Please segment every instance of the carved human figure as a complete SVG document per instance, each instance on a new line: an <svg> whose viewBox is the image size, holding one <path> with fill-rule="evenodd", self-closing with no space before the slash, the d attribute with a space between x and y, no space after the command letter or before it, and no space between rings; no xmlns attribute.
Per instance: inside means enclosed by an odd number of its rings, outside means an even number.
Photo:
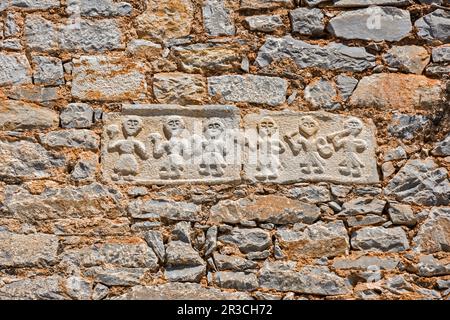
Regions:
<svg viewBox="0 0 450 320"><path fill-rule="evenodd" d="M178 116L169 116L163 125L163 130L166 140L167 141L162 141L162 136L158 133L154 133L150 134L150 139L154 145L153 156L157 159L167 154L167 158L163 162L160 168L160 177L163 179L176 179L180 178L185 169L186 160L190 158L189 142L186 136L186 127L182 118Z"/></svg>
<svg viewBox="0 0 450 320"><path fill-rule="evenodd" d="M309 174L313 173L320 174L324 173L324 167L325 163L323 158L330 158L332 151L325 138L316 136L319 129L319 124L312 116L305 116L301 118L300 117L299 130L285 136L285 138L289 145L295 157L302 152L302 156L300 164L301 170L304 174Z"/></svg>
<svg viewBox="0 0 450 320"><path fill-rule="evenodd" d="M361 168L365 168L363 162L358 158L357 154L365 151L369 145L363 140L356 137L361 133L363 126L362 121L356 118L351 118L344 122L344 130L335 133L327 136L327 140L332 143L336 151L343 149L343 153L344 159L339 164L339 171L342 175L346 176L361 177Z"/></svg>
<svg viewBox="0 0 450 320"><path fill-rule="evenodd" d="M256 172L255 178L259 180L277 179L282 166L279 155L285 152L287 146L278 137L278 126L272 118L268 117L263 117L257 125L257 136L255 142L247 141L248 146L252 152L256 151L257 161Z"/></svg>
<svg viewBox="0 0 450 320"><path fill-rule="evenodd" d="M133 180L135 176L139 173L139 164L136 155L143 160L148 159L148 156L145 144L137 139L136 137L142 129L142 120L136 116L127 116L122 123L122 128L124 139L116 139L119 133L119 128L115 125L108 126L107 133L112 141L108 144L107 149L110 152L119 152L119 158L113 169L114 175L112 176L113 180L118 180L122 179L127 180Z"/></svg>
<svg viewBox="0 0 450 320"><path fill-rule="evenodd" d="M201 175L218 177L222 176L227 165L226 164L225 157L227 154L227 150L226 141L224 135L225 131L225 127L222 121L218 118L211 118L203 125L203 136L200 141L201 154L201 158L199 166L199 172Z"/></svg>

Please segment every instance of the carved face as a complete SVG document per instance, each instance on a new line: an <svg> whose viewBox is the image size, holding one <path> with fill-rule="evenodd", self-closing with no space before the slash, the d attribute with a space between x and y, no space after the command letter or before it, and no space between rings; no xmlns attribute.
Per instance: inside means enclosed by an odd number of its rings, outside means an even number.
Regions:
<svg viewBox="0 0 450 320"><path fill-rule="evenodd" d="M362 130L363 126L362 122L359 119L355 118L351 118L345 122L344 127L345 129L349 130L351 134L355 136L359 134Z"/></svg>
<svg viewBox="0 0 450 320"><path fill-rule="evenodd" d="M128 116L123 122L123 129L127 137L128 136L135 136L139 133L142 128L142 121L139 117L135 116Z"/></svg>
<svg viewBox="0 0 450 320"><path fill-rule="evenodd" d="M275 133L277 129L277 126L271 117L265 117L259 122L258 127L258 131L261 136L271 136Z"/></svg>
<svg viewBox="0 0 450 320"><path fill-rule="evenodd" d="M315 135L319 129L317 121L313 118L309 116L305 116L300 119L300 122L299 127L300 131L304 133L305 135L309 137Z"/></svg>
<svg viewBox="0 0 450 320"><path fill-rule="evenodd" d="M221 135L224 130L224 125L221 120L217 118L213 118L208 121L207 122L204 127L204 131L205 135L209 138L216 138Z"/></svg>
<svg viewBox="0 0 450 320"><path fill-rule="evenodd" d="M169 138L171 137L175 137L180 136L185 128L185 124L182 118L178 116L169 116L164 126L164 130L166 134Z"/></svg>

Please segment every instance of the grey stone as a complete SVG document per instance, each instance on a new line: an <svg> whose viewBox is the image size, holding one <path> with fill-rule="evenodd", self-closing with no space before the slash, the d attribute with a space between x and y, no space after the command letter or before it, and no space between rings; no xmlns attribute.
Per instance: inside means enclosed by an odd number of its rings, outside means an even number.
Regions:
<svg viewBox="0 0 450 320"><path fill-rule="evenodd" d="M441 261L435 258L431 255L427 255L425 256L421 256L419 262L416 266L418 275L423 277L427 277L444 276L450 274L450 262Z"/></svg>
<svg viewBox="0 0 450 320"><path fill-rule="evenodd" d="M104 16L108 17L113 16L129 16L131 13L133 8L132 5L126 2L117 2L110 0L68 0L66 4L66 12L70 15L74 15L79 14L82 16L90 16L95 17L100 16Z"/></svg>
<svg viewBox="0 0 450 320"><path fill-rule="evenodd" d="M389 205L388 211L391 221L396 225L405 225L410 227L414 226L417 222L412 209L411 206L392 202L390 202Z"/></svg>
<svg viewBox="0 0 450 320"><path fill-rule="evenodd" d="M276 234L277 242L283 251L285 253L292 259L302 259L305 257L331 257L348 253L349 247L349 243L347 231L342 221L337 221L326 223L321 221L305 227L302 231L300 231L285 229L278 229Z"/></svg>
<svg viewBox="0 0 450 320"><path fill-rule="evenodd" d="M57 26L52 22L48 20L37 14L30 14L26 16L24 32L24 37L26 45L29 49L39 51L47 51L54 50L58 49L59 45L59 31Z"/></svg>
<svg viewBox="0 0 450 320"><path fill-rule="evenodd" d="M432 208L429 212L428 216L418 230L417 234L413 240L416 250L422 252L431 253L443 251L446 252L450 252L450 233L448 232L450 225L450 207L443 207L441 208Z"/></svg>
<svg viewBox="0 0 450 320"><path fill-rule="evenodd" d="M415 26L417 30L417 34L420 38L431 41L432 40L439 40L445 43L450 41L450 12L442 9L438 9L418 19L415 23Z"/></svg>
<svg viewBox="0 0 450 320"><path fill-rule="evenodd" d="M65 285L67 292L68 295L74 299L79 300L90 300L92 295L93 290L92 289L92 282L90 282L83 278L78 276L71 276L66 279L65 280Z"/></svg>
<svg viewBox="0 0 450 320"><path fill-rule="evenodd" d="M308 266L304 267L299 271L294 271L295 263L291 261L285 262L266 262L260 272L259 277L259 283L261 287L286 292L291 291L299 293L319 295L341 295L350 293L350 286L345 280L329 270L327 267L317 266Z"/></svg>
<svg viewBox="0 0 450 320"><path fill-rule="evenodd" d="M168 281L177 282L199 282L206 272L206 266L190 266L186 267L167 267L165 272L165 276L170 280Z"/></svg>
<svg viewBox="0 0 450 320"><path fill-rule="evenodd" d="M198 43L190 45L173 47L172 51L175 57L177 57L180 61L180 67L184 72L193 73L199 73L203 74L207 73L228 72L240 70L242 59L242 55L240 50L237 46L226 44L216 43Z"/></svg>
<svg viewBox="0 0 450 320"><path fill-rule="evenodd" d="M55 111L45 108L41 108L37 105L11 100L3 100L1 103L2 112L0 114L0 130L24 131L35 130L53 129L58 127L58 116Z"/></svg>
<svg viewBox="0 0 450 320"><path fill-rule="evenodd" d="M374 225L383 223L387 221L387 219L383 217L378 215L368 214L369 215L359 216L351 216L347 217L346 221L348 226L351 227L358 227L363 226Z"/></svg>
<svg viewBox="0 0 450 320"><path fill-rule="evenodd" d="M147 200L149 201L136 200L130 204L129 211L132 217L138 219L157 219L173 221L201 221L201 207L195 204L186 202L179 202L163 200Z"/></svg>
<svg viewBox="0 0 450 320"><path fill-rule="evenodd" d="M316 221L320 215L320 209L315 205L306 203L281 196L268 195L266 196L260 196L256 197L252 200L247 199L233 200L224 200L211 207L210 214L210 221L214 223L227 223L236 224L242 221L255 221L262 223L267 222L277 224L287 224L301 222L310 224ZM319 188L312 187L308 189L293 189L294 196L297 195L303 197L314 198L320 197L325 198L327 193Z"/></svg>
<svg viewBox="0 0 450 320"><path fill-rule="evenodd" d="M71 173L71 179L78 181L93 182L95 179L95 175L97 170L97 166L99 163L99 159L97 155L91 155L83 158L78 161L75 165Z"/></svg>
<svg viewBox="0 0 450 320"><path fill-rule="evenodd" d="M389 150L385 153L384 157L384 161L391 161L396 160L407 159L407 154L403 147L399 146L397 147Z"/></svg>
<svg viewBox="0 0 450 320"><path fill-rule="evenodd" d="M446 169L438 166L431 158L424 160L414 159L407 162L397 174L388 184L384 190L386 195L391 195L395 196L397 200L411 203L431 206L446 205L450 204L450 183L448 177L448 173Z"/></svg>
<svg viewBox="0 0 450 320"><path fill-rule="evenodd" d="M221 271L213 274L213 282L218 286L222 288L230 289L234 289L242 291L252 291L258 289L258 280L255 274L251 273L237 272L225 271Z"/></svg>
<svg viewBox="0 0 450 320"><path fill-rule="evenodd" d="M250 252L246 254L246 258L250 260L263 260L267 259L270 255L270 251L268 250L263 250L265 251L260 251Z"/></svg>
<svg viewBox="0 0 450 320"><path fill-rule="evenodd" d="M2 0L6 4L0 3L0 9L4 4L5 8L10 7L22 8L26 10L43 10L60 7L60 1L58 0Z"/></svg>
<svg viewBox="0 0 450 320"><path fill-rule="evenodd" d="M96 281L108 286L131 286L138 285L142 280L145 275L147 269L137 268L122 268L93 267L87 268L84 272L84 276L92 277Z"/></svg>
<svg viewBox="0 0 450 320"><path fill-rule="evenodd" d="M407 293L415 291L414 290L413 286L408 282L405 279L402 275L395 275L385 280L384 285L385 288L391 292L395 294L402 294Z"/></svg>
<svg viewBox="0 0 450 320"><path fill-rule="evenodd" d="M324 19L324 15L320 9L298 8L289 12L292 28L292 32L295 33L302 34L300 35L317 36L323 34L325 28Z"/></svg>
<svg viewBox="0 0 450 320"><path fill-rule="evenodd" d="M391 67L407 73L421 74L429 62L430 60L430 56L425 48L413 45L409 46L393 46L383 57L386 63Z"/></svg>
<svg viewBox="0 0 450 320"><path fill-rule="evenodd" d="M152 230L145 232L144 238L147 243L153 250L161 262L165 262L165 254L166 256L165 249L163 239L161 232L153 230Z"/></svg>
<svg viewBox="0 0 450 320"><path fill-rule="evenodd" d="M445 63L450 62L450 45L448 44L446 45L444 45L437 47L432 48L432 58L433 62L438 63Z"/></svg>
<svg viewBox="0 0 450 320"><path fill-rule="evenodd" d="M325 109L331 110L339 108L340 105L336 102L337 98L337 92L332 83L324 79L321 79L308 85L305 89L304 94L305 100L309 102L314 108Z"/></svg>
<svg viewBox="0 0 450 320"><path fill-rule="evenodd" d="M425 73L426 75L436 77L444 77L442 78L448 77L448 76L450 73L450 65L445 65L431 64L426 68Z"/></svg>
<svg viewBox="0 0 450 320"><path fill-rule="evenodd" d="M182 221L177 223L174 227L172 231L172 240L176 241L180 241L191 244L191 242L190 238L191 228L190 222L186 221Z"/></svg>
<svg viewBox="0 0 450 320"><path fill-rule="evenodd" d="M200 75L193 75L175 72L177 73L165 73L155 74L153 80L153 92L159 103L178 104L184 105L193 104L200 104L205 101L207 96L206 79Z"/></svg>
<svg viewBox="0 0 450 320"><path fill-rule="evenodd" d="M311 203L315 203L326 202L331 201L331 196L330 192L328 188L324 186L309 185L304 187L296 187L291 189L290 192L291 196L292 196L299 200L304 201Z"/></svg>
<svg viewBox="0 0 450 320"><path fill-rule="evenodd" d="M351 245L354 250L362 250L384 252L400 252L409 249L409 242L406 234L401 227L388 228L380 227L364 227L354 232L351 236Z"/></svg>
<svg viewBox="0 0 450 320"><path fill-rule="evenodd" d="M65 159L63 155L57 153L49 152L39 144L23 140L22 141L10 142L0 141L0 150L2 150L0 158L0 177L3 179L38 179L47 178L54 174L55 169L64 167Z"/></svg>
<svg viewBox="0 0 450 320"><path fill-rule="evenodd" d="M148 194L148 191L146 187L142 187L136 186L138 187L130 187L132 188L128 189L127 194L132 197L137 197L144 196Z"/></svg>
<svg viewBox="0 0 450 320"><path fill-rule="evenodd" d="M166 246L166 263L168 267L193 267L200 266L205 269L206 264L197 251L191 247L191 245L187 243L179 241L170 241Z"/></svg>
<svg viewBox="0 0 450 320"><path fill-rule="evenodd" d="M420 115L411 115L395 112L392 117L392 123L388 125L388 131L390 135L396 137L401 138L406 140L410 140L414 139L417 134L423 130L423 128L430 124L430 120L426 116Z"/></svg>
<svg viewBox="0 0 450 320"><path fill-rule="evenodd" d="M60 147L79 148L93 151L98 150L100 142L99 136L92 131L84 129L69 129L65 130L53 131L46 134L41 134L40 139L41 143L49 147L55 148Z"/></svg>
<svg viewBox="0 0 450 320"><path fill-rule="evenodd" d="M351 186L335 185L331 185L330 188L330 190L332 194L333 195L340 198L344 198L345 197L351 192L352 188Z"/></svg>
<svg viewBox="0 0 450 320"><path fill-rule="evenodd" d="M52 85L59 85L64 84L64 73L61 60L57 58L52 57L40 56L33 56L32 60L34 65L33 79L35 84Z"/></svg>
<svg viewBox="0 0 450 320"><path fill-rule="evenodd" d="M450 134L448 134L445 139L435 144L435 145L431 153L436 156L449 156L450 154Z"/></svg>
<svg viewBox="0 0 450 320"><path fill-rule="evenodd" d="M245 21L251 31L268 32L273 32L284 28L284 24L280 15L258 15L254 16L245 17Z"/></svg>
<svg viewBox="0 0 450 320"><path fill-rule="evenodd" d="M88 104L82 103L70 103L63 109L60 114L61 126L64 128L75 128L79 129L84 128L90 128L93 124L94 113L92 108Z"/></svg>
<svg viewBox="0 0 450 320"><path fill-rule="evenodd" d="M399 258L388 258L372 256L362 256L354 259L352 258L337 258L333 260L333 268L336 269L355 270L353 269L365 270L372 266L376 266L380 269L387 270L392 270L396 269L400 262Z"/></svg>
<svg viewBox="0 0 450 320"><path fill-rule="evenodd" d="M396 170L392 162L384 162L381 167L383 178L386 179L392 176L396 171Z"/></svg>
<svg viewBox="0 0 450 320"><path fill-rule="evenodd" d="M18 279L17 280L0 287L0 300L64 300L68 298L64 292L63 285L63 278L57 275L53 275L51 276L37 276L32 278Z"/></svg>
<svg viewBox="0 0 450 320"><path fill-rule="evenodd" d="M330 70L340 70L361 72L362 71L375 66L375 56L369 54L363 47L349 47L338 43L332 42L325 46L313 45L300 40L296 40L289 36L282 38L268 37L265 43L259 50L256 62L260 67L265 67L269 65L274 61L282 59L291 58L301 68L315 67Z"/></svg>
<svg viewBox="0 0 450 320"><path fill-rule="evenodd" d="M342 207L344 209L340 213L340 215L359 215L372 214L381 215L387 202L383 200L370 197L361 197L344 203Z"/></svg>
<svg viewBox="0 0 450 320"><path fill-rule="evenodd" d="M8 232L0 232L0 267L4 268L13 267L24 267L43 266L55 264L57 260L58 243L58 239L55 235L39 234L32 234L28 235L16 234Z"/></svg>
<svg viewBox="0 0 450 320"><path fill-rule="evenodd" d="M235 35L235 28L232 13L233 11L225 6L224 0L205 0L203 7L203 13L204 25L207 33L212 36L216 36Z"/></svg>
<svg viewBox="0 0 450 320"><path fill-rule="evenodd" d="M348 8L363 7L367 7L375 5L384 6L405 6L411 3L406 0L332 0L334 1L333 6L336 7Z"/></svg>
<svg viewBox="0 0 450 320"><path fill-rule="evenodd" d="M209 228L206 233L205 252L205 256L209 256L216 250L217 244L217 240L218 230L217 226L213 226Z"/></svg>
<svg viewBox="0 0 450 320"><path fill-rule="evenodd" d="M239 75L227 75L223 76L208 77L208 89L211 96L219 95L223 99L226 101L237 102L246 102L258 104L267 104L273 106L279 105L284 103L286 99L286 94L288 85L287 81L281 78L252 75L247 75L243 76Z"/></svg>
<svg viewBox="0 0 450 320"><path fill-rule="evenodd" d="M71 92L73 97L82 100L117 101L139 99L145 96L147 88L143 67L141 63L133 61L120 55L114 56L82 56L78 59L73 60L74 65L72 87Z"/></svg>
<svg viewBox="0 0 450 320"><path fill-rule="evenodd" d="M439 289L441 289L441 290L450 288L450 280L437 279L436 283Z"/></svg>
<svg viewBox="0 0 450 320"><path fill-rule="evenodd" d="M358 80L352 77L351 77L344 75L338 75L335 80L337 89L341 98L345 101L350 97L357 85L358 84Z"/></svg>
<svg viewBox="0 0 450 320"><path fill-rule="evenodd" d="M228 292L213 288L207 288L195 283L165 283L165 284L146 286L135 286L128 292L116 298L119 300L228 300L232 299L241 300L251 300L250 296L244 293L236 292Z"/></svg>
<svg viewBox="0 0 450 320"><path fill-rule="evenodd" d="M412 30L411 18L409 11L391 7L382 7L372 6L366 9L355 10L343 12L331 19L328 25L328 31L337 37L345 39L355 39L379 41L398 41L406 37Z"/></svg>
<svg viewBox="0 0 450 320"><path fill-rule="evenodd" d="M257 268L258 264L256 262L242 258L238 256L230 256L221 254L214 252L213 256L215 264L218 270L244 271L244 270Z"/></svg>
<svg viewBox="0 0 450 320"><path fill-rule="evenodd" d="M29 62L24 54L14 53L0 53L0 86L16 85L23 84L31 84L31 68Z"/></svg>
<svg viewBox="0 0 450 320"><path fill-rule="evenodd" d="M237 245L243 253L248 253L254 251L262 251L268 248L272 245L270 234L268 232L258 228L246 229L234 228L230 234L218 237L220 242Z"/></svg>
<svg viewBox="0 0 450 320"><path fill-rule="evenodd" d="M329 0L304 0L304 3L309 7L315 7L327 2L329 2Z"/></svg>
<svg viewBox="0 0 450 320"><path fill-rule="evenodd" d="M93 290L92 297L93 300L101 300L105 298L109 293L109 288L106 286L100 283L99 283L97 284L96 284Z"/></svg>
<svg viewBox="0 0 450 320"><path fill-rule="evenodd" d="M0 49L7 50L15 51L19 51L23 50L23 47L20 41L20 39L7 39L3 40L0 40Z"/></svg>

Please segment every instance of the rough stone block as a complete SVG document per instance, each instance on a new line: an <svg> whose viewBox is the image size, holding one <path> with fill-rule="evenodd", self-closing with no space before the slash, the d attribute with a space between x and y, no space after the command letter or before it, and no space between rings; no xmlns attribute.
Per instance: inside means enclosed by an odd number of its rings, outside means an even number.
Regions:
<svg viewBox="0 0 450 320"><path fill-rule="evenodd" d="M0 86L16 85L23 84L31 84L31 68L29 63L25 55L17 53L0 53Z"/></svg>
<svg viewBox="0 0 450 320"><path fill-rule="evenodd" d="M244 163L244 169L246 178L252 181L279 183L290 183L302 181L327 181L337 183L354 183L367 184L379 182L375 154L376 143L374 138L375 130L373 124L364 122L357 118L340 116L324 112L318 112L298 113L289 111L277 112L268 112L264 111L259 114L249 114L244 119L248 149Z"/></svg>
<svg viewBox="0 0 450 320"><path fill-rule="evenodd" d="M52 128L56 128L58 125L58 116L55 111L37 106L37 105L25 103L13 100L0 101L0 130L15 130L19 131L30 130L35 130L37 129L42 130Z"/></svg>

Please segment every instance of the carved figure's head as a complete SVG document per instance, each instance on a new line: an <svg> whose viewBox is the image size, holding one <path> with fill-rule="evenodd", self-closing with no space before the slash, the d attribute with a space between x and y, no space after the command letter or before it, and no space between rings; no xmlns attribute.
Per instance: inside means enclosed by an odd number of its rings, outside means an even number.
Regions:
<svg viewBox="0 0 450 320"><path fill-rule="evenodd" d="M345 121L344 126L345 129L349 130L352 135L355 136L359 135L361 132L363 128L363 124L360 119L358 119L353 117Z"/></svg>
<svg viewBox="0 0 450 320"><path fill-rule="evenodd" d="M225 127L222 121L218 118L212 118L207 121L206 122L203 129L205 136L210 139L213 138L213 139L218 137L224 132L225 128Z"/></svg>
<svg viewBox="0 0 450 320"><path fill-rule="evenodd" d="M166 121L163 127L164 132L167 138L169 139L172 137L178 137L182 134L185 129L185 124L183 119L179 116L169 116Z"/></svg>
<svg viewBox="0 0 450 320"><path fill-rule="evenodd" d="M275 122L271 117L263 117L258 124L258 132L260 136L269 136L269 137L276 133L276 132L278 129L278 127Z"/></svg>
<svg viewBox="0 0 450 320"><path fill-rule="evenodd" d="M137 136L137 134L141 131L142 127L142 121L140 117L136 116L129 116L124 119L122 124L123 126L124 135L127 136Z"/></svg>
<svg viewBox="0 0 450 320"><path fill-rule="evenodd" d="M318 123L313 117L309 116L305 116L301 118L300 117L300 122L299 127L300 131L308 137L310 137L316 134L319 129L319 127Z"/></svg>

